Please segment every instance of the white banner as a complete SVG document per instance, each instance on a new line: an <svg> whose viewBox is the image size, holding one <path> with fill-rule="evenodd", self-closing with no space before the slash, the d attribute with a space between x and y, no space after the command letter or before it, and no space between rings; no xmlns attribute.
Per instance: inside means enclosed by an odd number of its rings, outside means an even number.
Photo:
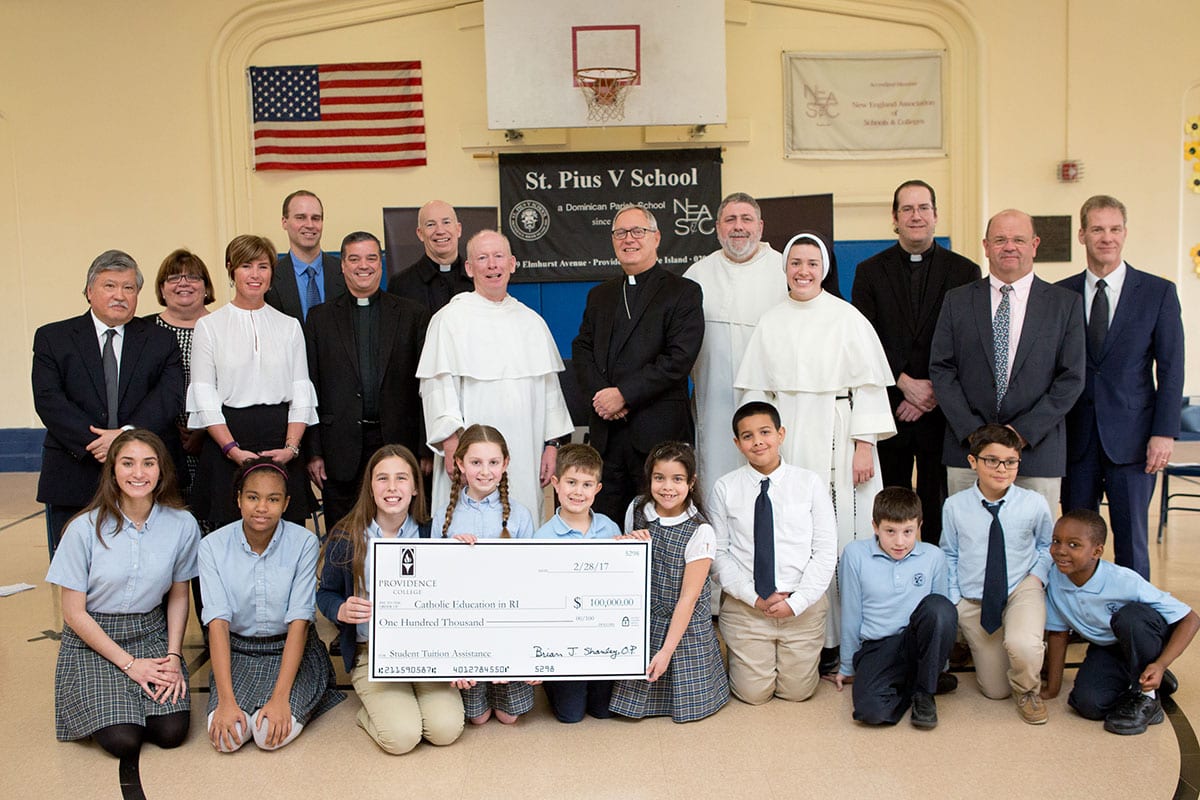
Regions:
<svg viewBox="0 0 1200 800"><path fill-rule="evenodd" d="M942 54L937 51L911 51L888 53L784 53L785 115L785 153L786 157L821 158L925 157L945 155L943 140L941 81Z"/></svg>

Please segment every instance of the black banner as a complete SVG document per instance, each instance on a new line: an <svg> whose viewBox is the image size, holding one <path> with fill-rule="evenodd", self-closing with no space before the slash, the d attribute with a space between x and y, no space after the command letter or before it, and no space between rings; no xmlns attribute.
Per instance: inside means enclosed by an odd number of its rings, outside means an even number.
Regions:
<svg viewBox="0 0 1200 800"><path fill-rule="evenodd" d="M500 154L500 219L503 232L509 237L518 266L512 282L579 281L603 280L620 273L610 234L614 212L627 203L642 203L655 215L660 232L659 263L677 274L719 247L715 233L715 216L721 199L720 148L549 154Z"/></svg>

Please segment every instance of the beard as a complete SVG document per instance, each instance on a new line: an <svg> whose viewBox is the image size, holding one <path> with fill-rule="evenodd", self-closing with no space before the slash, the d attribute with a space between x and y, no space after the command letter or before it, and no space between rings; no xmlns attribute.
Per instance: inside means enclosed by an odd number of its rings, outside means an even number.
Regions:
<svg viewBox="0 0 1200 800"><path fill-rule="evenodd" d="M727 257L735 261L742 261L754 253L760 241L758 238L752 236L748 237L718 237L719 242Z"/></svg>

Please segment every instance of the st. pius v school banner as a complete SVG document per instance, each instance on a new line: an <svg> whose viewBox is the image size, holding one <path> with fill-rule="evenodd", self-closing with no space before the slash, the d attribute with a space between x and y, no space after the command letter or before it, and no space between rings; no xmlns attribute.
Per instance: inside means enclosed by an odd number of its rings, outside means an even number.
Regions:
<svg viewBox="0 0 1200 800"><path fill-rule="evenodd" d="M621 272L615 256L611 236L613 216L622 205L639 202L654 213L661 236L659 263L678 275L695 261L717 249L715 218L721 197L720 148L701 149L549 154L500 154L500 224L511 243L518 265L513 282L576 281L604 280Z"/></svg>

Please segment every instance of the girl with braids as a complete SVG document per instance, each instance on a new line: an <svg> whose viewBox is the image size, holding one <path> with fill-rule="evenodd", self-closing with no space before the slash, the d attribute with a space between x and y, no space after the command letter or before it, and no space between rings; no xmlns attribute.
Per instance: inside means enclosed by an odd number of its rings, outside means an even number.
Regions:
<svg viewBox="0 0 1200 800"><path fill-rule="evenodd" d="M487 425L473 424L460 435L454 455L455 467L448 506L435 514L432 528L445 538L459 533L481 538L532 538L534 530L531 512L521 504L509 501L509 450L504 438L496 428Z"/></svg>
<svg viewBox="0 0 1200 800"><path fill-rule="evenodd" d="M326 539L322 553L317 604L324 615L339 626L343 661L362 706L358 713L357 722L385 752L396 755L409 752L424 738L434 745L449 745L459 738L464 726L463 703L458 689L446 682L371 682L368 658L372 587L369 545L372 538L430 538L430 528L420 467L414 454L405 446L392 444L378 449L368 461L356 504Z"/></svg>
<svg viewBox="0 0 1200 800"><path fill-rule="evenodd" d="M521 505L509 500L507 470L509 463L508 447L502 435L492 426L473 424L461 433L454 455L455 468L448 507L435 515L432 528L443 537L452 536L472 545L478 538L533 538L534 528L531 513ZM473 724L483 724L493 715L504 724L512 724L533 706L533 686L541 681L514 683L465 679L452 682L454 687L461 689L465 713Z"/></svg>
<svg viewBox="0 0 1200 800"><path fill-rule="evenodd" d="M652 449L645 463L645 492L630 503L624 524L630 538L651 540L650 649L653 654L645 680L619 681L614 687L609 708L614 713L633 718L668 715L677 723L699 720L716 712L729 700L729 685L711 617L709 573L715 549L715 531L706 519L696 488L696 456L691 446L681 442L666 442Z"/></svg>
<svg viewBox="0 0 1200 800"><path fill-rule="evenodd" d="M68 523L45 579L61 588L64 626L55 676L56 736L63 741L90 737L121 761L122 783L136 783L139 750L145 740L170 749L183 743L189 727L188 673L181 652L188 612L189 582L197 573L198 523L184 508L177 492L173 464L162 441L151 431L131 428L115 438L103 465L98 490L88 507Z"/></svg>
<svg viewBox="0 0 1200 800"><path fill-rule="evenodd" d="M317 537L305 528L282 519L289 503L287 470L267 454L246 461L234 476L237 506L243 518L216 530L202 540L199 552L204 624L208 625L212 668L209 685L208 731L211 744L221 753L232 753L252 738L260 749L275 750L292 742L309 722L346 698L335 686L333 668L314 627L316 570L319 548Z"/></svg>

